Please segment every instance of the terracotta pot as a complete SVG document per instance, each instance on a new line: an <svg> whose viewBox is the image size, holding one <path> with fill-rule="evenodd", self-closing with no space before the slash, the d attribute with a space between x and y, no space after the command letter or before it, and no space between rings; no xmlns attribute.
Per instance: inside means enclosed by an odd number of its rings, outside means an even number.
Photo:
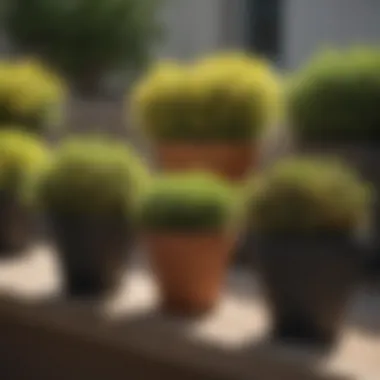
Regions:
<svg viewBox="0 0 380 380"><path fill-rule="evenodd" d="M176 233L169 231L147 233L144 238L152 268L157 280L162 299L163 309L176 314L195 315L204 313L213 308L218 300L230 257L235 241L231 235L223 232L207 233Z"/></svg>
<svg viewBox="0 0 380 380"><path fill-rule="evenodd" d="M61 263L61 269L65 284L65 291L68 296L75 297L97 297L106 295L116 289L123 273L123 268L132 239L129 227L125 221L115 218L110 220L85 218L51 215L53 233L57 246L58 253Z"/></svg>
<svg viewBox="0 0 380 380"><path fill-rule="evenodd" d="M351 236L322 234L314 236L299 235L290 235L258 236L256 242L258 255L254 270L258 270L267 298L269 308L272 314L274 326L273 331L273 339L298 344L304 344L331 348L338 336L346 306L356 282L360 277L360 267L361 259L358 244Z"/></svg>
<svg viewBox="0 0 380 380"><path fill-rule="evenodd" d="M212 171L230 180L243 180L249 173L250 169L256 165L256 160L254 146L248 143L235 144L223 143L206 143L174 142L172 143L166 143L158 144L155 148L156 161L161 169L168 171L179 171L199 169Z"/></svg>

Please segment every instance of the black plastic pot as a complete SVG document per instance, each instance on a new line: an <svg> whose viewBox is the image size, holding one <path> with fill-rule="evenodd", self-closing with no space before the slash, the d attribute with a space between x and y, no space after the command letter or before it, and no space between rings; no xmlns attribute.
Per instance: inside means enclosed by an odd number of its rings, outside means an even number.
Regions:
<svg viewBox="0 0 380 380"><path fill-rule="evenodd" d="M26 250L30 244L34 241L35 233L35 225L36 221L32 211L29 207L20 203L17 198L9 194L0 193L0 256L12 256L20 253Z"/></svg>
<svg viewBox="0 0 380 380"><path fill-rule="evenodd" d="M273 317L273 339L279 341L316 346L323 348L330 348L336 340L345 310L346 304L351 294L352 289L360 275L360 256L356 245L351 237L331 235L315 236L269 236L257 238L257 258L256 267L267 295L268 305Z"/></svg>
<svg viewBox="0 0 380 380"><path fill-rule="evenodd" d="M292 154L294 150L294 140L287 125L282 125L278 128L269 128L266 133L262 138L260 145L260 150L258 153L258 160L255 175L270 167L287 155ZM252 264L256 259L255 253L257 249L256 242L253 234L249 225L241 232L241 233L233 258L233 264L235 267L242 268L252 267Z"/></svg>
<svg viewBox="0 0 380 380"><path fill-rule="evenodd" d="M257 242L254 233L249 229L247 230L243 230L238 241L236 245L235 252L233 256L233 265L237 268L243 269L248 268L251 270L255 267L257 259Z"/></svg>
<svg viewBox="0 0 380 380"><path fill-rule="evenodd" d="M368 259L364 263L364 268L368 276L380 276L380 143L364 142L343 143L337 142L327 142L311 143L299 142L297 150L301 153L327 155L339 158L358 171L362 178L372 184L375 194L375 201L373 211L373 225L371 241L371 245L367 255Z"/></svg>
<svg viewBox="0 0 380 380"><path fill-rule="evenodd" d="M51 219L58 252L61 262L61 268L65 283L66 294L71 297L102 297L115 290L118 285L122 275L127 254L131 244L131 228L123 218L114 218L110 220L69 216L60 216L54 215Z"/></svg>

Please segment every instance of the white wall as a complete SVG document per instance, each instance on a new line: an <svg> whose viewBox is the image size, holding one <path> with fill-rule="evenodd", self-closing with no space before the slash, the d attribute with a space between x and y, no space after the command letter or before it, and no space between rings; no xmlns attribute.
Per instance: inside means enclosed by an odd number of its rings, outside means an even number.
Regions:
<svg viewBox="0 0 380 380"><path fill-rule="evenodd" d="M187 59L213 51L219 47L222 33L221 29L222 25L223 0L166 0L166 5L162 12L162 17L166 26L165 39L159 48L157 54L161 58L174 58Z"/></svg>
<svg viewBox="0 0 380 380"><path fill-rule="evenodd" d="M286 66L290 68L296 68L317 50L325 47L342 46L348 46L354 44L380 44L380 0L285 0L287 4L285 12L285 22L283 34L284 42L284 61Z"/></svg>
<svg viewBox="0 0 380 380"><path fill-rule="evenodd" d="M282 36L283 40L283 63L286 68L296 68L318 49L336 45L343 46L355 43L380 44L380 0L283 0L285 4L283 30ZM166 26L165 38L157 50L157 58L169 58L190 59L196 56L209 53L221 48L244 48L245 42L245 26L247 13L245 7L246 0L163 0L167 3L162 11L162 18ZM6 41L0 41L0 52L8 51Z"/></svg>

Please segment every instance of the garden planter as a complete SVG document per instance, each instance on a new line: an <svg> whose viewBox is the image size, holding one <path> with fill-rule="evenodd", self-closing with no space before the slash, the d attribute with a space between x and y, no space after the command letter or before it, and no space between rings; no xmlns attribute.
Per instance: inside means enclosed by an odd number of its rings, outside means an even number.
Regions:
<svg viewBox="0 0 380 380"><path fill-rule="evenodd" d="M202 314L212 309L218 300L234 243L234 239L229 234L219 233L174 233L170 231L154 232L146 234L145 239L152 268L156 277L160 291L164 310L177 314L190 315Z"/></svg>
<svg viewBox="0 0 380 380"><path fill-rule="evenodd" d="M52 221L54 234L61 263L62 274L66 283L65 290L68 296L77 297L96 297L106 295L114 290L118 285L122 274L127 252L131 241L130 229L124 221L116 219L111 220L71 217L53 216Z"/></svg>
<svg viewBox="0 0 380 380"><path fill-rule="evenodd" d="M27 206L23 205L13 196L8 194L0 193L0 256L11 255L25 251L32 242L34 237L34 223L32 211Z"/></svg>
<svg viewBox="0 0 380 380"><path fill-rule="evenodd" d="M371 239L370 249L365 249L368 259L365 264L368 275L380 275L380 185L380 144L375 144L355 142L350 144L348 143L333 143L335 142L325 143L300 143L297 150L302 153L329 155L337 157L342 159L352 167L358 170L363 179L371 183L375 192L375 202L373 210L373 227Z"/></svg>
<svg viewBox="0 0 380 380"><path fill-rule="evenodd" d="M257 249L256 234L253 233L250 228L241 232L240 237L236 246L234 257L234 265L239 268L254 268L257 258Z"/></svg>
<svg viewBox="0 0 380 380"><path fill-rule="evenodd" d="M176 143L165 143L159 144L155 147L156 155L156 161L159 167L166 171L204 170L208 170L224 177L230 180L242 180L248 175L251 168L256 165L255 149L253 144L245 143L234 144L232 143L201 143L180 142Z"/></svg>
<svg viewBox="0 0 380 380"><path fill-rule="evenodd" d="M257 239L258 257L257 266L267 297L268 305L273 317L273 338L280 341L314 345L326 348L330 348L336 339L345 309L346 304L360 272L359 267L360 258L353 240L346 236L324 235L309 237L303 235L293 236L273 236L261 237Z"/></svg>

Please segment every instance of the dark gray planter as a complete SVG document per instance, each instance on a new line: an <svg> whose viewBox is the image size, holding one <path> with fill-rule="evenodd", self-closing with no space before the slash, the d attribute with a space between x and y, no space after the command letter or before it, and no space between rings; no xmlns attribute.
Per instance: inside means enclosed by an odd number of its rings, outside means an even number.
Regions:
<svg viewBox="0 0 380 380"><path fill-rule="evenodd" d="M354 240L347 236L322 234L317 236L307 236L300 234L291 236L281 235L260 237L256 239L257 259L255 266L267 297L268 305L273 317L273 338L280 341L312 345L325 348L331 348L337 337L347 302L351 294L352 289L360 275L360 254Z"/></svg>
<svg viewBox="0 0 380 380"><path fill-rule="evenodd" d="M305 154L316 154L326 156L337 157L358 171L364 180L369 182L373 187L375 195L375 200L373 209L372 222L371 246L368 255L368 259L365 264L365 269L369 275L380 275L380 143L367 143L355 142L349 143L329 142L310 143L298 142L297 152Z"/></svg>
<svg viewBox="0 0 380 380"><path fill-rule="evenodd" d="M235 267L245 269L243 268L248 268L253 269L257 260L257 240L255 234L250 230L246 231L243 231L237 244L235 250L234 260L233 263Z"/></svg>
<svg viewBox="0 0 380 380"><path fill-rule="evenodd" d="M130 227L124 219L115 218L110 220L102 219L80 218L73 216L62 216L52 215L51 220L59 257L61 262L61 269L65 284L66 294L71 297L98 297L106 295L115 290L119 283L129 248L132 240Z"/></svg>
<svg viewBox="0 0 380 380"><path fill-rule="evenodd" d="M26 250L33 242L36 236L36 219L33 210L19 202L13 195L2 192L0 195L0 257L9 256L21 253L21 252Z"/></svg>

